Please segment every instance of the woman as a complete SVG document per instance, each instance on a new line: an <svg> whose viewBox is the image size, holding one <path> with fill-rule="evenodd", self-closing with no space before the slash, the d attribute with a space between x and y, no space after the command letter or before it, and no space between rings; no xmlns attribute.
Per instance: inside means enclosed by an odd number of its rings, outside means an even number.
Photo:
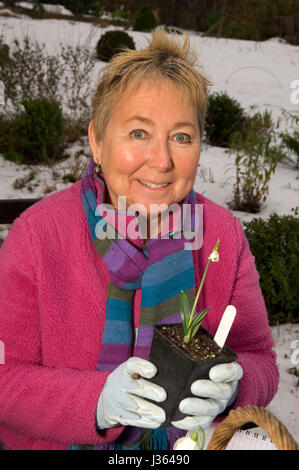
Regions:
<svg viewBox="0 0 299 470"><path fill-rule="evenodd" d="M147 48L140 51L126 50L114 58L103 71L94 99L89 134L93 158L82 180L71 187L46 198L26 211L13 225L0 253L0 339L5 343L5 364L0 365L0 440L7 449L77 449L85 445L98 449L171 449L176 439L199 425L206 427L222 413L226 413L229 406L267 405L277 390L278 373L270 330L253 257L240 224L228 211L192 190L200 155L200 141L203 134L208 81L196 68L196 59L186 36L183 44L161 31L155 31ZM153 377L158 371L148 360L154 322L177 322L179 318L177 299L183 285L190 299L194 298L203 270L218 237L220 241L220 260L215 271L210 269L197 308L212 307L202 325L214 334L227 304L235 305L238 313L227 343L238 355L238 361L229 366L221 364L212 369L209 380L193 382L189 397L180 403L180 410L187 416L168 427L160 427L165 420L165 414L160 404L167 397L167 390L143 379ZM194 231L202 231L202 246L191 250L184 249L184 237L178 239L172 235L178 230L177 219L173 216L170 229L165 231L160 207L176 205L179 212L187 204L195 210L199 205L203 210L203 225L188 227ZM152 215L157 218L156 231L150 232ZM141 219L135 218L131 208L138 205ZM165 293L164 279L171 282L171 289ZM145 219L146 230L140 230L140 221ZM135 381L133 373L143 376Z"/></svg>

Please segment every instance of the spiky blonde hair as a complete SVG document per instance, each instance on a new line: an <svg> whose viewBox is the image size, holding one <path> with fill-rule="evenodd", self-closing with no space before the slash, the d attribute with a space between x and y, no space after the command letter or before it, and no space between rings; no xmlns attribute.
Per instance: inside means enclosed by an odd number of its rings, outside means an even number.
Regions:
<svg viewBox="0 0 299 470"><path fill-rule="evenodd" d="M148 46L144 49L140 50L123 49L111 59L101 72L99 82L92 103L91 119L93 120L96 140L100 142L114 107L124 92L132 90L135 85L146 78L153 78L158 80L162 78L170 80L190 96L198 111L198 120L201 138L203 136L207 102L207 88L211 83L201 70L196 52L190 46L189 36L185 34L182 42L177 34L169 34L161 29L156 29L152 33Z"/></svg>

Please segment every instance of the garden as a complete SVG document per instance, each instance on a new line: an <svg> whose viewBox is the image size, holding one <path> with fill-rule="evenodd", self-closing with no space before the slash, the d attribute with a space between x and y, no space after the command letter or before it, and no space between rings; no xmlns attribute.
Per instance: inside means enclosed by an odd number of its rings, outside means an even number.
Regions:
<svg viewBox="0 0 299 470"><path fill-rule="evenodd" d="M299 46L278 37L272 37L273 31L246 34L232 21L230 26L234 34L227 28L223 28L221 37L192 30L192 24L189 32L192 46L196 49L201 63L213 84L209 92L207 117L195 187L198 192L229 209L242 223L255 260L274 338L281 375L279 392L268 408L289 428L295 438L299 439L299 431L296 425L296 402L299 396L299 313L298 285L299 273L299 99L298 87ZM42 198L69 186L81 178L91 155L87 137L90 103L99 73L107 61L124 46L135 49L145 47L150 30L158 24L155 8L143 6L133 18L121 5L108 12L99 2L92 2L88 11L79 13L89 20L83 21L73 19L64 12L61 18L44 9L41 2L34 2L27 15L25 2L13 3L11 9L0 2L0 83L4 84L0 104L0 199ZM206 14L202 21L206 30L220 30L220 18L215 9L214 16ZM0 225L0 245L8 234L11 225ZM182 26L162 24L164 28L182 34Z"/></svg>

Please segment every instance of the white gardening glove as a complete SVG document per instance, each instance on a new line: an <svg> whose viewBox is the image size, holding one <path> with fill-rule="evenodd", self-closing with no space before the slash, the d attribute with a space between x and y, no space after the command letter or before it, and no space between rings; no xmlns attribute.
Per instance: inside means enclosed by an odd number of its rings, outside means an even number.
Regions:
<svg viewBox="0 0 299 470"><path fill-rule="evenodd" d="M167 419L164 410L160 407L142 398L147 398L157 402L163 402L167 396L166 391L161 387L141 378L135 379L131 377L134 373L138 374L147 379L150 379L157 374L157 367L150 362L141 358L136 357L132 357L114 370L108 377L103 389L99 397L97 408L97 422L98 428L103 429L113 427L120 424L125 425L129 425L146 428L157 428Z"/></svg>
<svg viewBox="0 0 299 470"><path fill-rule="evenodd" d="M200 426L205 429L209 426L216 416L224 411L226 407L233 403L238 393L238 383L243 375L243 368L236 362L225 364L220 364L211 368L209 374L209 379L201 379L192 383L191 388L192 394L202 398L186 398L181 401L179 405L179 410L188 416L180 420L172 422L175 427L186 430L192 430Z"/></svg>

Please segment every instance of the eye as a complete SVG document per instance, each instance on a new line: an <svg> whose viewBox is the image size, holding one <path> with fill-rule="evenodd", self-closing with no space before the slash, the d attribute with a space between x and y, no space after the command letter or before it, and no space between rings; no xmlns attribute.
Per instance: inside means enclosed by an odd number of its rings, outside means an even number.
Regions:
<svg viewBox="0 0 299 470"><path fill-rule="evenodd" d="M132 131L131 134L134 138L140 140L144 138L145 136L145 132L142 130L137 129L137 130Z"/></svg>
<svg viewBox="0 0 299 470"><path fill-rule="evenodd" d="M188 134L180 133L175 136L175 141L181 143L189 143L191 140L190 136Z"/></svg>

